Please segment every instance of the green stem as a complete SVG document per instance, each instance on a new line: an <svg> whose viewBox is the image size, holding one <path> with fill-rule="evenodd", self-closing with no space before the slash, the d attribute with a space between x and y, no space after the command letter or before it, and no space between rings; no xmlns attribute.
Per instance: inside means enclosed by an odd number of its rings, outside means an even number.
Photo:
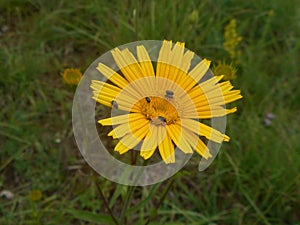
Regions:
<svg viewBox="0 0 300 225"><path fill-rule="evenodd" d="M125 200L124 205L121 212L120 218L121 224L124 224L125 216L125 214L128 209L130 205L131 200L135 189L137 187L135 186L129 186L127 195Z"/></svg>
<svg viewBox="0 0 300 225"><path fill-rule="evenodd" d="M131 165L136 165L136 163L138 151L132 150L131 151Z"/></svg>
<svg viewBox="0 0 300 225"><path fill-rule="evenodd" d="M118 220L117 220L109 206L109 205L99 185L97 182L95 177L94 176L94 181L96 185L98 191L104 203L104 204L108 211L111 217L116 225L120 225L119 224Z"/></svg>
<svg viewBox="0 0 300 225"><path fill-rule="evenodd" d="M177 176L173 176L170 180L161 196L158 203L155 207L156 210L158 210L162 204L164 200L169 192L169 191L175 180L175 177ZM144 224L147 225L148 225L150 221L156 218L157 216L157 215L155 216L151 218L151 217L148 218L146 223Z"/></svg>

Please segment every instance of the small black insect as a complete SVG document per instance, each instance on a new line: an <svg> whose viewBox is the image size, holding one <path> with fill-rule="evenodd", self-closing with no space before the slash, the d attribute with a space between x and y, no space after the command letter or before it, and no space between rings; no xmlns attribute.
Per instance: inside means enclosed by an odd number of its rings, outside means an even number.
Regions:
<svg viewBox="0 0 300 225"><path fill-rule="evenodd" d="M166 94L165 97L169 98L173 98L174 96L174 92L170 90L166 90Z"/></svg>
<svg viewBox="0 0 300 225"><path fill-rule="evenodd" d="M161 116L158 116L158 119L165 123L167 122L165 117Z"/></svg>
<svg viewBox="0 0 300 225"><path fill-rule="evenodd" d="M145 97L145 98L148 104L149 102L150 104L151 100L149 97Z"/></svg>
<svg viewBox="0 0 300 225"><path fill-rule="evenodd" d="M111 101L112 106L116 109L118 109L118 105L116 101L114 100Z"/></svg>

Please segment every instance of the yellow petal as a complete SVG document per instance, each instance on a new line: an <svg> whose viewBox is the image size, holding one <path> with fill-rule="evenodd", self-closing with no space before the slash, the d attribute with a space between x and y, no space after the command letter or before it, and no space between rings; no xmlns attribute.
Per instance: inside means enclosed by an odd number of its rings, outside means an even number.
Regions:
<svg viewBox="0 0 300 225"><path fill-rule="evenodd" d="M123 89L119 92L115 92L115 86L105 83L97 82L93 82L92 85L93 90L94 88L93 95L93 99L108 106L111 106L112 101L115 101L117 105L119 110L122 110L134 112L138 112L141 111L137 108L136 102L141 99L143 95L138 94L135 90L137 90L130 84L128 85Z"/></svg>
<svg viewBox="0 0 300 225"><path fill-rule="evenodd" d="M129 128L128 124L122 124L118 126L108 133L108 136L112 136L114 139L123 137L124 136L129 132Z"/></svg>
<svg viewBox="0 0 300 225"><path fill-rule="evenodd" d="M101 73L112 82L117 85L121 88L125 87L128 83L125 79L116 72L112 70L112 69L101 63L99 63L97 67L97 70Z"/></svg>
<svg viewBox="0 0 300 225"><path fill-rule="evenodd" d="M204 59L194 67L189 73L189 74L197 83L201 80L208 70L210 66L211 63L212 62L206 59Z"/></svg>
<svg viewBox="0 0 300 225"><path fill-rule="evenodd" d="M222 105L227 104L231 102L235 101L243 97L241 96L240 91L241 90L232 90L232 91L225 93L224 93L221 95L216 94L215 96L211 95L212 96L208 96L208 100L210 105Z"/></svg>
<svg viewBox="0 0 300 225"><path fill-rule="evenodd" d="M217 130L209 126L192 119L181 119L182 126L188 130L192 131L193 132L202 136L204 136L208 139L218 143L220 143L223 141L229 141L229 137L227 135L223 134Z"/></svg>
<svg viewBox="0 0 300 225"><path fill-rule="evenodd" d="M180 42L176 43L172 51L172 55L169 64L169 73L168 78L172 81L174 81L172 85L178 85L182 88L184 89L186 81L191 80L191 79L187 74L187 70L188 70L190 66L191 60L193 56L190 51L187 51L184 55L184 43L178 43ZM174 86L170 88L174 89Z"/></svg>
<svg viewBox="0 0 300 225"><path fill-rule="evenodd" d="M120 115L104 119L99 120L98 122L102 125L104 126L115 125L126 123L128 123L134 120L146 119L145 118L145 116L140 113L130 113L128 114Z"/></svg>
<svg viewBox="0 0 300 225"><path fill-rule="evenodd" d="M167 136L166 132L166 128L163 126L156 126L151 124L150 129L151 130L147 135L144 140L143 144L141 148L141 152L140 155L145 159L147 159L151 157L156 149L157 146L162 144ZM165 159L169 161L172 159L172 158L170 159Z"/></svg>
<svg viewBox="0 0 300 225"><path fill-rule="evenodd" d="M177 42L174 46L169 57L170 58L168 62L167 63L171 66L167 66L168 71L165 71L167 78L168 78L175 81L177 75L181 70L180 65L181 67L181 62L183 57L184 51L184 43Z"/></svg>
<svg viewBox="0 0 300 225"><path fill-rule="evenodd" d="M107 101L107 100L100 99L93 97L91 98L93 99L101 104L106 106L111 107L111 101Z"/></svg>
<svg viewBox="0 0 300 225"><path fill-rule="evenodd" d="M98 96L100 95L97 96L99 97L93 97L95 96L91 97L96 100L96 101L100 103L111 107L112 101L113 99L114 101L114 97L103 95ZM95 92L94 95L97 95Z"/></svg>
<svg viewBox="0 0 300 225"><path fill-rule="evenodd" d="M231 83L229 82L231 81L224 81L226 82L218 83L218 85L222 90L223 94L224 93L231 90L233 87Z"/></svg>
<svg viewBox="0 0 300 225"><path fill-rule="evenodd" d="M140 64L144 76L151 76L151 77L155 76L155 75L151 60L149 56L147 51L144 46L140 45L142 46L137 46L137 52L138 60Z"/></svg>
<svg viewBox="0 0 300 225"><path fill-rule="evenodd" d="M241 94L240 90L233 90L229 92L224 95L224 99L226 104L230 103L239 99L243 98Z"/></svg>
<svg viewBox="0 0 300 225"><path fill-rule="evenodd" d="M149 150L148 151L153 149L157 147L158 145L159 138L160 138L158 134L160 126L156 126L150 123L149 130L149 131L146 136L141 147L141 150L145 151Z"/></svg>
<svg viewBox="0 0 300 225"><path fill-rule="evenodd" d="M184 137L187 141L192 147L195 151L206 159L210 157L211 157L211 155L208 148L198 136L199 135L197 135L190 131L185 128L183 128L183 132L185 137Z"/></svg>
<svg viewBox="0 0 300 225"><path fill-rule="evenodd" d="M139 117L133 120L128 123L121 124L119 125L111 131L108 135L109 136L113 136L113 138L118 138L122 137L128 133L129 133L142 128L144 127L148 127L149 121L143 117Z"/></svg>
<svg viewBox="0 0 300 225"><path fill-rule="evenodd" d="M167 130L167 132L170 137L178 148L185 153L193 153L193 151L191 148L191 147L183 137L181 128L180 124L173 124L166 126Z"/></svg>
<svg viewBox="0 0 300 225"><path fill-rule="evenodd" d="M137 46L137 54L139 63L142 71L142 75L145 77L147 77L147 76L152 78L152 80L154 79L155 75L152 63L147 51L144 46L140 45L142 46ZM154 90L154 86L150 79L144 79L145 83L148 87L149 89Z"/></svg>
<svg viewBox="0 0 300 225"><path fill-rule="evenodd" d="M184 43L177 42L174 46L172 50L172 41L164 41L160 51L158 60L156 73L157 77L163 77L168 79L162 80L161 86L162 90L173 89L176 84L180 86L185 89L188 84L193 84L192 86L197 84L192 77L187 74L189 68L191 63L192 58L194 57L194 53L188 50L184 53L185 48L184 47Z"/></svg>
<svg viewBox="0 0 300 225"><path fill-rule="evenodd" d="M223 77L223 75L219 76L215 76L199 84L200 87L205 95L206 95L210 92L215 92L217 90L219 92L221 92L221 90L218 86L217 84Z"/></svg>
<svg viewBox="0 0 300 225"><path fill-rule="evenodd" d="M155 87L155 77L143 77L139 79L132 82L123 89L122 90L117 97L118 100L118 98L123 101L124 100L125 101L126 97L130 102L131 100L131 105L136 104L134 103L140 100L140 99L146 97L144 96L150 93L154 93L155 94L156 89L152 87Z"/></svg>
<svg viewBox="0 0 300 225"><path fill-rule="evenodd" d="M150 158L152 156L156 149L156 147L150 150L142 150L141 149L140 154L145 160Z"/></svg>
<svg viewBox="0 0 300 225"><path fill-rule="evenodd" d="M215 107L211 107L210 110L206 111L183 111L182 116L184 118L193 118L208 119L214 117L219 117L224 116L228 114L233 113L238 109L235 107L231 109L225 109L222 107L221 106L217 107L213 106Z"/></svg>
<svg viewBox="0 0 300 225"><path fill-rule="evenodd" d="M201 101L208 98L208 95L219 93L217 94L222 95L221 89L216 85L218 81L223 77L221 76L219 77L213 77L206 81L201 83L190 90L186 92L189 95L184 95L180 98L182 98L182 102L183 104L186 102L190 102L190 99L193 99L194 101L198 100Z"/></svg>
<svg viewBox="0 0 300 225"><path fill-rule="evenodd" d="M199 139L198 143L195 148L195 151L199 154L206 159L211 158L212 156L209 150L203 141Z"/></svg>
<svg viewBox="0 0 300 225"><path fill-rule="evenodd" d="M127 48L121 51L117 48L115 48L115 49L111 51L116 63L128 81L131 82L137 79L139 79L142 75L142 70L140 66L133 55Z"/></svg>
<svg viewBox="0 0 300 225"><path fill-rule="evenodd" d="M184 54L183 58L182 59L180 67L183 72L186 73L187 73L189 69L191 64L191 60L192 60L194 56L194 52L187 50Z"/></svg>
<svg viewBox="0 0 300 225"><path fill-rule="evenodd" d="M124 107L126 111L130 111L131 106L132 107L134 102L139 101L131 95L126 94L124 97L123 90L120 94L121 89L117 87L101 81L92 80L91 88L95 91L93 91L93 97L97 100L95 101L99 101L103 100L111 103L112 100L117 101L118 105L119 106Z"/></svg>
<svg viewBox="0 0 300 225"><path fill-rule="evenodd" d="M129 148L121 143L122 142L118 142L118 144L116 145L114 150L120 153L120 154L124 154L125 153L129 150L131 149Z"/></svg>
<svg viewBox="0 0 300 225"><path fill-rule="evenodd" d="M219 82L218 81L222 79L223 76L213 77L199 84L194 80L194 78L188 75L183 75L185 76L181 76L176 82L185 90L180 97L182 99L182 103L186 102L187 100L189 103L191 97L192 98L199 98L199 95L206 95L206 92L214 89L219 87L215 84Z"/></svg>
<svg viewBox="0 0 300 225"><path fill-rule="evenodd" d="M165 137L161 143L159 145L159 151L162 158L166 164L170 163L174 163L175 161L175 157L174 146L172 142L170 137L167 135L165 135Z"/></svg>
<svg viewBox="0 0 300 225"><path fill-rule="evenodd" d="M96 90L100 91L105 88L106 89L108 89L114 92L118 93L122 90L121 89L113 85L106 83L102 81L94 80L93 79L90 87L94 90Z"/></svg>
<svg viewBox="0 0 300 225"><path fill-rule="evenodd" d="M120 89L115 86L102 82L103 81L92 80L91 86L90 86L93 90L93 99L94 99L99 102L106 102L105 105L111 106L111 102L118 94L120 90Z"/></svg>
<svg viewBox="0 0 300 225"><path fill-rule="evenodd" d="M187 74L185 73L187 72L184 67L179 69L181 69L181 71L178 75L176 81L184 90L188 91L198 83L200 79L204 76L208 69L210 65L210 61L203 59L202 61ZM193 55L189 55L190 58Z"/></svg>
<svg viewBox="0 0 300 225"><path fill-rule="evenodd" d="M192 58L194 57L194 53L188 50L186 52L181 59L181 64L180 66L175 68L174 74L176 75L172 76L172 80L183 89L185 89L185 91L187 91L186 87L188 83L193 83L195 86L197 83L193 81L193 79L189 76L187 72L190 67Z"/></svg>
<svg viewBox="0 0 300 225"><path fill-rule="evenodd" d="M183 127L182 130L183 131L183 135L188 144L189 144L194 150L195 148L198 143L199 138L198 135L195 134L189 130Z"/></svg>
<svg viewBox="0 0 300 225"><path fill-rule="evenodd" d="M237 110L235 109L225 109L224 106L226 104L241 98L240 91L236 90L231 91L227 91L225 94L222 90L226 90L232 89L228 83L220 87L217 82L223 77L221 76L218 77L214 77L208 80L193 88L180 98L182 101L185 109L182 115L185 118L189 117L194 118L211 118L215 116L222 116L231 113Z"/></svg>
<svg viewBox="0 0 300 225"><path fill-rule="evenodd" d="M148 126L143 126L145 127L141 127L141 128L131 132L132 133L129 133L123 137L122 138L119 142L120 142L125 146L130 149L133 149L138 143L142 141L142 140L146 135L149 131L149 130Z"/></svg>
<svg viewBox="0 0 300 225"><path fill-rule="evenodd" d="M167 72L166 74L166 69L168 65L169 55L171 54L172 42L173 41L168 41L164 40L161 48L159 54L157 62L156 76L161 77L165 77L166 79Z"/></svg>

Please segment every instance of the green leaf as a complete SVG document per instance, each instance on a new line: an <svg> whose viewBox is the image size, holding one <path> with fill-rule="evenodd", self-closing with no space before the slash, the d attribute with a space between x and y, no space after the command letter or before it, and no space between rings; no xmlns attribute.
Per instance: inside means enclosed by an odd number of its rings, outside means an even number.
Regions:
<svg viewBox="0 0 300 225"><path fill-rule="evenodd" d="M126 215L130 215L129 214L134 212L140 209L150 201L158 188L161 184L162 183L158 183L154 185L153 185L152 189L150 191L149 195L143 200L138 203L138 204L131 208L127 210Z"/></svg>
<svg viewBox="0 0 300 225"><path fill-rule="evenodd" d="M97 214L88 211L72 209L67 209L67 213L68 213L74 216L75 218L86 221L98 224L106 224L110 225L110 224L114 225L115 223L111 217L109 215Z"/></svg>
<svg viewBox="0 0 300 225"><path fill-rule="evenodd" d="M126 193L127 189L127 186L121 185L117 185L117 187L115 191L114 192L113 196L112 196L110 201L109 203L109 207L112 208L114 206L117 199L121 194Z"/></svg>

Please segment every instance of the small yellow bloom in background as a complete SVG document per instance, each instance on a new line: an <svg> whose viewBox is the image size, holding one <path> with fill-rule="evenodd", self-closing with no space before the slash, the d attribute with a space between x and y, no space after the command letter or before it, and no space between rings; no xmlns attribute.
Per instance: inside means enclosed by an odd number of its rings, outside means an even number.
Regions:
<svg viewBox="0 0 300 225"><path fill-rule="evenodd" d="M195 55L192 51L185 49L184 43L178 42L174 45L171 41L164 41L160 49L155 69L145 46L141 45L136 46L137 57L127 48L122 50L115 48L110 52L120 71L117 72L103 63L98 63L97 70L108 79L110 83L92 79L91 87L93 91L93 99L104 105L126 113L97 121L104 126L112 126L113 130L107 135L119 140L114 150L122 154L138 146L141 155L145 160L150 158L157 149L166 164L175 162L175 146L186 154L191 154L195 151L206 159L212 157L210 150L202 139L202 137L217 143L221 143L230 139L227 135L201 122L200 119L210 119L214 117L221 117L236 111L236 107L229 109L224 107L225 104L230 103L242 98L240 91L234 89L229 81L218 83L224 76L214 76L204 81L199 83L209 69L211 61L204 59L191 69L191 62Z"/></svg>
<svg viewBox="0 0 300 225"><path fill-rule="evenodd" d="M39 190L32 190L29 196L29 199L34 202L37 201L39 201L42 197L42 192Z"/></svg>
<svg viewBox="0 0 300 225"><path fill-rule="evenodd" d="M78 84L80 81L82 77L82 74L80 70L78 69L67 68L69 69L65 69L63 75L63 79L64 83L65 83L69 85L78 85Z"/></svg>
<svg viewBox="0 0 300 225"><path fill-rule="evenodd" d="M215 76L219 76L224 75L223 80L233 80L235 77L237 70L233 65L232 63L228 64L227 64L224 62L220 62L216 64L218 65L214 65L212 69L212 71Z"/></svg>
<svg viewBox="0 0 300 225"><path fill-rule="evenodd" d="M274 10L272 8L270 11L269 9L268 16L270 17L274 16Z"/></svg>
<svg viewBox="0 0 300 225"><path fill-rule="evenodd" d="M230 57L232 60L236 58L236 55L239 55L240 51L238 50L238 46L241 41L242 41L242 37L237 35L236 28L236 21L237 20L233 19L227 24L229 25L226 25L224 33L224 41L223 46L225 50L229 53Z"/></svg>
<svg viewBox="0 0 300 225"><path fill-rule="evenodd" d="M189 22L194 23L196 23L199 19L199 14L198 10L194 10L189 14L188 18Z"/></svg>

